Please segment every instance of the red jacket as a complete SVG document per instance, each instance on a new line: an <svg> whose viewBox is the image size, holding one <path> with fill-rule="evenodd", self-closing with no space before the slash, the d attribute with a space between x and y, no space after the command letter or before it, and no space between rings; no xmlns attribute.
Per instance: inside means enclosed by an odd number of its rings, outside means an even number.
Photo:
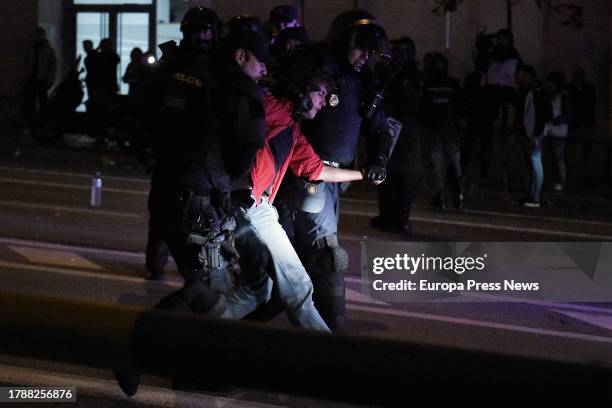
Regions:
<svg viewBox="0 0 612 408"><path fill-rule="evenodd" d="M299 123L292 118L293 103L286 99L274 97L270 92L264 96L266 131L264 145L257 153L255 163L250 172L252 191L257 203L261 201L263 193L268 189L270 194L269 201L273 201L287 169L290 168L296 176L312 181L317 180L323 170L324 164L301 132Z"/></svg>

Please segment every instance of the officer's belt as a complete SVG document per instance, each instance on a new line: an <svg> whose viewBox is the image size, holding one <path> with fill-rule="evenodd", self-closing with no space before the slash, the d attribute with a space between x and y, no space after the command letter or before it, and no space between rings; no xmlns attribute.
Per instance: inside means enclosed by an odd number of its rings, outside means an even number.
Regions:
<svg viewBox="0 0 612 408"><path fill-rule="evenodd" d="M328 235L316 240L315 239L314 246L318 249L323 249L327 247L338 247L339 245L337 235L333 234L335 235Z"/></svg>
<svg viewBox="0 0 612 408"><path fill-rule="evenodd" d="M330 166L336 168L341 168L341 165L339 163L332 161L323 160L323 163L328 166Z"/></svg>

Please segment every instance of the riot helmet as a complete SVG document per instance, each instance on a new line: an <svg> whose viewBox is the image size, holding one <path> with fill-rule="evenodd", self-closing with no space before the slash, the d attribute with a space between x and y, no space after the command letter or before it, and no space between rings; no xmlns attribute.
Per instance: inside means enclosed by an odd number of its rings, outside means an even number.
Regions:
<svg viewBox="0 0 612 408"><path fill-rule="evenodd" d="M221 24L216 12L208 8L202 7L194 7L187 11L181 23L180 28L184 39L194 51L202 53L210 53L217 43L219 38L221 28Z"/></svg>
<svg viewBox="0 0 612 408"><path fill-rule="evenodd" d="M328 33L326 41L343 63L348 58L353 67L359 71L372 54L377 54L385 58L389 58L389 47L386 32L382 25L372 14L360 9L353 9L340 14L333 20ZM354 61L350 61L351 57L346 57L351 50L362 50L366 55L360 55L360 60Z"/></svg>

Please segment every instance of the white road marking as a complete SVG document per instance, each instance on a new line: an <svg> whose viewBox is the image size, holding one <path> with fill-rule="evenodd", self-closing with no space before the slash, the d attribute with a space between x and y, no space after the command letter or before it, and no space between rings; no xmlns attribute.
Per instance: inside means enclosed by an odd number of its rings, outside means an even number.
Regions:
<svg viewBox="0 0 612 408"><path fill-rule="evenodd" d="M558 236L606 241L612 241L612 235L606 235L583 233L567 231L554 230L508 226L484 223L479 223L464 221L459 221L411 216L411 221L438 224L477 228L484 229L497 230L545 235ZM371 211L361 211L341 210L341 214L346 215L375 217L379 213Z"/></svg>
<svg viewBox="0 0 612 408"><path fill-rule="evenodd" d="M84 190L89 191L92 187L88 185L78 185L66 183L48 182L44 181L24 180L8 178L4 178L0 177L0 183L8 183L28 185L56 188L78 190ZM115 193L131 195L148 196L148 190L133 190L113 188L107 187L103 187L102 191Z"/></svg>
<svg viewBox="0 0 612 408"><path fill-rule="evenodd" d="M461 296L463 299L468 298L475 298L486 302L491 301L514 303L526 303L541 307L571 310L581 312L600 314L608 314L612 315L612 309L608 308L578 304L551 302L496 295L491 295L468 292L462 292ZM86 247L71 245L51 243L11 238L4 238L0 237L0 244L36 246L36 247L68 251L77 251L115 257L132 257L144 260L146 255L142 252L134 252ZM350 276L345 274L345 281L358 284L365 283L361 276L356 275ZM341 236L341 238L347 240L363 240L363 237L355 236Z"/></svg>
<svg viewBox="0 0 612 408"><path fill-rule="evenodd" d="M146 220L146 214L130 213L126 213L114 211L108 211L100 209L91 209L75 207L27 203L16 201L0 200L0 206L15 207L20 208L40 210L47 210L61 212L66 212L93 215L100 215L108 217L139 219Z"/></svg>
<svg viewBox="0 0 612 408"><path fill-rule="evenodd" d="M167 279L162 282L148 281L143 278L128 276L113 275L105 273L100 273L68 269L55 267L35 265L12 262L0 261L0 267L5 268L9 268L30 271L53 273L89 278L133 283L140 284L147 282L148 283L157 283L161 285L166 285L176 287L182 287L182 280L174 279Z"/></svg>
<svg viewBox="0 0 612 408"><path fill-rule="evenodd" d="M479 301L486 302L521 303L526 303L531 305L553 309L559 309L576 311L590 314L607 315L612 315L612 308L608 308L569 303L550 302L539 300L534 300L516 297L512 297L497 295L490 295L472 292L462 291L460 294L460 298L450 298L448 302L467 301L472 298L474 303ZM345 281L360 284L364 284L364 279L356 276L345 276Z"/></svg>
<svg viewBox="0 0 612 408"><path fill-rule="evenodd" d="M587 323L596 326L612 331L612 316L608 315L596 314L562 310L551 310L560 314L565 315L570 317Z"/></svg>
<svg viewBox="0 0 612 408"><path fill-rule="evenodd" d="M572 339L606 343L612 344L612 337L607 337L571 332L567 332L522 326L503 323L492 322L463 318L452 317L432 314L413 312L348 303L347 308L353 310L395 316L404 317L462 325L520 332L558 337ZM61 268L26 265L17 263L0 261L0 267L51 273L56 273L76 276L141 284L146 281L142 278L112 275L100 273L70 270ZM163 285L169 285L175 287L182 287L182 281L178 280L172 280L158 284Z"/></svg>
<svg viewBox="0 0 612 408"><path fill-rule="evenodd" d="M574 219L557 217L537 216L526 214L506 213L490 211L474 210L469 210L469 209L462 212L462 214L480 215L491 216L539 221L545 221L569 223L585 225L601 226L606 227L612 227L612 223L610 222ZM341 197L341 202L347 202L357 204L365 204L374 206L378 204L376 201L372 200ZM427 210L431 208L430 206L415 204L412 207Z"/></svg>
<svg viewBox="0 0 612 408"><path fill-rule="evenodd" d="M484 223L476 223L464 221L456 221L412 216L411 221L446 225L461 226L475 228L537 234L595 240L612 241L612 235L606 235L572 232L566 231L506 226ZM134 213L127 213L97 209L88 209L75 207L26 203L16 201L0 200L0 206L6 206L30 209L45 210L107 216L121 218L146 219L146 215ZM341 214L345 215L362 216L369 216L373 217L379 214L375 212L364 212L345 210L341 210ZM367 239L366 235L363 239Z"/></svg>
<svg viewBox="0 0 612 408"><path fill-rule="evenodd" d="M142 252L134 252L87 247L72 245L61 244L27 240L23 239L9 238L4 238L0 237L0 244L17 245L24 245L57 250L74 251L93 253L101 254L111 256L119 256L136 257L144 259L146 255Z"/></svg>
<svg viewBox="0 0 612 408"><path fill-rule="evenodd" d="M540 221L560 222L571 224L600 226L603 227L612 227L612 223L608 222L588 220L573 219L557 217L537 216L526 214L506 213L490 211L474 210L467 209L462 214L474 215L493 216L505 218ZM0 177L0 182L60 188L82 190L89 190L91 186L66 183L27 180L12 178ZM139 183L147 183L144 189L122 189L118 188L104 187L102 191L122 194L144 196L148 195L149 180L143 179L136 179L117 177L104 177L105 180L132 181ZM377 202L373 200L341 197L341 202L343 202L376 206ZM70 173L47 171L34 171L30 170L30 172L54 175L77 176L89 179L91 175L82 175L74 173ZM361 212L354 211L348 215L369 216L376 216L379 214L371 211ZM426 210L431 207L416 204L412 207ZM15 170L4 167L0 166L0 170ZM341 210L342 214L347 211Z"/></svg>
<svg viewBox="0 0 612 408"><path fill-rule="evenodd" d="M71 251L62 251L46 249L26 247L9 246L9 248L24 257L31 262L37 264L62 266L99 270L105 270L102 267L82 257L76 253Z"/></svg>
<svg viewBox="0 0 612 408"><path fill-rule="evenodd" d="M0 166L0 171L7 171L17 173L39 174L56 176L75 177L83 178L87 179L91 179L92 174L59 171L39 169L34 169L22 167L18 167ZM105 176L103 173L103 179L118 181L123 181L141 183L150 183L150 178L137 178L114 176Z"/></svg>
<svg viewBox="0 0 612 408"><path fill-rule="evenodd" d="M418 319L432 321L477 327L511 331L570 339L612 344L612 337L599 336L573 332L569 332L530 327L471 319L445 316L400 310L384 309L363 305L347 304L347 308L352 310L380 314Z"/></svg>

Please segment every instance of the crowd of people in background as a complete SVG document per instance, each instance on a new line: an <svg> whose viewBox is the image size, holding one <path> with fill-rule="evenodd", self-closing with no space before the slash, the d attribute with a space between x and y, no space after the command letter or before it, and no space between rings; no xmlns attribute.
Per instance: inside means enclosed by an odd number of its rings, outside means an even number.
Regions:
<svg viewBox="0 0 612 408"><path fill-rule="evenodd" d="M529 174L527 193L520 203L528 207L538 207L545 174L552 191L561 192L566 188L568 175L567 147L580 145L581 161L571 164L582 182L589 184L595 125L595 87L587 80L585 68L576 66L568 83L561 72L552 72L540 79L532 66L526 64L514 46L514 36L510 30L503 29L494 34L478 33L473 52L474 71L462 82L448 75L448 61L442 52L426 52L421 62L416 59L416 44L407 36L390 41L391 59L380 63L375 71L378 76L377 81L386 93L383 103L385 111L402 123L404 129L392 157L388 181L379 190L380 216L373 220L373 226L410 235L410 207L415 193L424 179L432 192L432 207L438 210L446 210L449 192L453 207L458 210L464 209L464 184L476 145L480 145L480 179L505 190L509 189L509 170L515 163L513 144L520 144ZM110 39L104 38L95 49L91 40L83 40L85 81L89 97L87 107L92 116L101 116L118 92L117 69L120 60ZM270 55L281 55L312 41L307 29L301 26L296 10L290 6L278 6L271 11L269 22L263 23L253 16L240 15L230 19L223 29L225 33L237 27L247 27L266 34L270 42ZM44 30L38 27L36 45L30 54L28 69L32 74L27 82L26 111L28 120L32 120L35 114L46 101L57 71L57 62ZM121 79L129 86L128 96L133 100L153 69L147 59L154 54L135 47L130 54L130 61ZM542 162L542 148L550 144L554 167L544 169ZM491 180L492 163L501 165L501 179L499 183ZM538 103L538 109L534 111L534 101Z"/></svg>

